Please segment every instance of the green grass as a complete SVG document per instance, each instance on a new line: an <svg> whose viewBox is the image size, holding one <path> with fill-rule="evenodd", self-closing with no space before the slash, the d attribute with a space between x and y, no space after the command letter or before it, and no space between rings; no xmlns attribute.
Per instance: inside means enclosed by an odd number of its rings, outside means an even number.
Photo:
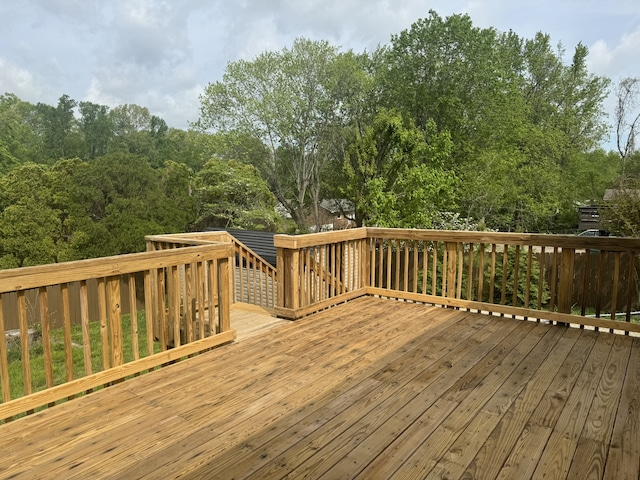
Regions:
<svg viewBox="0 0 640 480"><path fill-rule="evenodd" d="M23 367L20 343L11 344L7 350L11 399L19 398L24 395ZM58 385L66 382L66 365L63 327L51 331L50 338L53 368L54 385ZM30 362L32 393L46 388L46 379L42 339L40 335L30 346ZM84 351L82 347L82 325L75 325L71 329L73 368L73 379L86 376L86 371L84 363ZM99 322L89 322L89 329L91 352L91 362L92 374L103 370L102 345ZM131 362L134 358L132 347L131 322L130 315L122 315L123 348L124 362ZM139 357L148 356L146 332L146 322L144 312L139 312L137 317L138 331L138 345ZM154 342L154 354L160 351L160 342Z"/></svg>
<svg viewBox="0 0 640 480"><path fill-rule="evenodd" d="M626 314L616 314L615 321L626 322ZM607 320L611 319L611 312L600 312L600 318L603 319L607 319ZM584 313L588 316L595 316L595 308L587 308ZM640 323L640 315L631 315L630 319L632 323ZM573 308L571 313L574 315L580 315L582 310Z"/></svg>

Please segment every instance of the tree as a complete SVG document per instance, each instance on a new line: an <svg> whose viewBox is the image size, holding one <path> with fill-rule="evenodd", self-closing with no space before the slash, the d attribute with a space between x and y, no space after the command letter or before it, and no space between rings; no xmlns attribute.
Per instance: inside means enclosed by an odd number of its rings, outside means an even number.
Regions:
<svg viewBox="0 0 640 480"><path fill-rule="evenodd" d="M50 178L47 167L30 163L26 163L15 168L0 179L0 268L19 267L44 263L52 263L58 261L59 246L61 239L61 223L57 211L53 205Z"/></svg>
<svg viewBox="0 0 640 480"><path fill-rule="evenodd" d="M60 97L56 107L42 103L37 104L39 134L42 140L42 146L41 161L54 162L61 158L71 158L80 154L82 141L80 136L76 119L74 115L74 110L78 103L65 94Z"/></svg>
<svg viewBox="0 0 640 480"><path fill-rule="evenodd" d="M605 229L615 235L621 236L640 237L640 177L626 177L620 181L614 191L615 193L607 203L604 208L600 210L601 222Z"/></svg>
<svg viewBox="0 0 640 480"><path fill-rule="evenodd" d="M34 135L25 118L27 112L31 106L25 102L23 102L15 95L8 93L0 96L0 174L8 172L10 169L19 164L27 161L29 152L27 147L34 142Z"/></svg>
<svg viewBox="0 0 640 480"><path fill-rule="evenodd" d="M621 160L621 173L623 177L627 174L627 160L637 151L636 136L640 127L640 78L636 77L628 77L619 82L616 93L617 101L615 111L615 118L617 147Z"/></svg>
<svg viewBox="0 0 640 480"><path fill-rule="evenodd" d="M196 126L202 129L212 129L221 133L232 133L254 139L266 147L266 154L256 165L279 201L284 205L300 228L305 229L307 225L307 203L313 212L319 203L323 172L329 161L327 153L340 104L330 88L336 84L331 78L336 72L332 67L338 56L337 49L326 42L297 39L290 50L286 48L279 52L265 52L250 62L239 61L228 64L222 81L210 84L201 96L201 116Z"/></svg>
<svg viewBox="0 0 640 480"><path fill-rule="evenodd" d="M275 212L276 200L259 174L255 167L232 160L226 160L212 159L206 163L202 170L195 176L195 196L197 200L198 216L196 223L197 229L204 229L208 227L251 229L269 231L278 231L280 224L279 215Z"/></svg>
<svg viewBox="0 0 640 480"><path fill-rule="evenodd" d="M434 215L440 210L449 210L453 204L452 196L455 177L441 168L450 154L451 144L448 134L437 134L434 122L428 122L426 132L414 126L411 120L404 120L398 112L382 110L376 117L372 125L364 128L363 132L351 146L345 159L344 166L346 181L341 193L355 204L356 225L374 225L388 227L429 228Z"/></svg>
<svg viewBox="0 0 640 480"><path fill-rule="evenodd" d="M84 135L85 151L84 159L92 159L107 153L110 141L113 135L113 124L112 119L109 115L109 107L89 102L79 102L80 128Z"/></svg>

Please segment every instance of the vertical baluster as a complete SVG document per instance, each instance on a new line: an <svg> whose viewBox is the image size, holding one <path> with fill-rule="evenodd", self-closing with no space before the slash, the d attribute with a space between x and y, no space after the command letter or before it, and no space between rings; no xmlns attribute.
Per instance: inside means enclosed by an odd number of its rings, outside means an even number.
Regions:
<svg viewBox="0 0 640 480"><path fill-rule="evenodd" d="M437 242L435 241L433 242L432 277L432 295L436 297L437 291L437 269L438 255L438 251Z"/></svg>
<svg viewBox="0 0 640 480"><path fill-rule="evenodd" d="M540 310L542 309L542 296L544 287L545 279L546 250L546 247L543 246L541 249L539 267L538 291L537 304L537 309Z"/></svg>
<svg viewBox="0 0 640 480"><path fill-rule="evenodd" d="M505 244L503 246L503 255L502 274L501 283L502 281L501 290L501 297L500 304L506 304L506 289L507 283L508 265L509 267L508 258L508 253L509 245Z"/></svg>
<svg viewBox="0 0 640 480"><path fill-rule="evenodd" d="M526 287L525 293L524 308L528 309L529 307L530 300L531 278L532 274L533 246L529 245L528 247L527 254L526 280Z"/></svg>
<svg viewBox="0 0 640 480"><path fill-rule="evenodd" d="M490 277L489 296L488 303L494 304L495 277L496 269L496 252L497 248L496 243L492 244L491 254Z"/></svg>
<svg viewBox="0 0 640 480"><path fill-rule="evenodd" d="M513 281L513 289L512 302L512 306L516 307L517 305L519 286L519 278L520 256L520 249L521 249L520 245L516 245L515 251L515 255Z"/></svg>
<svg viewBox="0 0 640 480"><path fill-rule="evenodd" d="M469 243L468 267L467 280L467 287L466 300L473 300L472 296L473 286L473 281L474 259L474 243Z"/></svg>
<svg viewBox="0 0 640 480"><path fill-rule="evenodd" d="M17 292L18 306L18 314L20 334L21 354L24 388L24 394L27 395L32 393L29 343L26 301L24 289ZM4 336L0 341L5 341Z"/></svg>
<svg viewBox="0 0 640 480"><path fill-rule="evenodd" d="M427 291L427 287L428 265L428 250L427 241L423 239L422 244L423 255L422 270L423 273L422 278L421 293L426 295Z"/></svg>
<svg viewBox="0 0 640 480"><path fill-rule="evenodd" d="M119 276L107 277L107 294L109 307L108 314L109 329L110 333L111 353L111 357L112 367L119 366L124 363L123 355L122 336L122 322L120 280Z"/></svg>
<svg viewBox="0 0 640 480"><path fill-rule="evenodd" d="M444 243L442 251L442 283L441 296L445 298L448 294L449 276L449 272L448 243Z"/></svg>
<svg viewBox="0 0 640 480"><path fill-rule="evenodd" d="M387 244L387 277L386 288L390 290L393 289L392 282L392 239L388 239Z"/></svg>
<svg viewBox="0 0 640 480"><path fill-rule="evenodd" d="M619 284L620 266L620 262L621 252L616 251L614 255L613 286L611 304L611 309L610 316L611 320L616 320L616 315L617 305Z"/></svg>
<svg viewBox="0 0 640 480"><path fill-rule="evenodd" d="M483 302L483 295L484 281L485 271L484 273L485 267L484 263L485 261L485 247L484 243L479 243L479 255L478 280L478 287L476 301Z"/></svg>
<svg viewBox="0 0 640 480"><path fill-rule="evenodd" d="M231 327L230 324L229 296L230 287L229 286L229 258L223 258L219 260L218 267L216 270L216 275L220 277L218 282L219 288L218 299L219 297L219 332L229 331Z"/></svg>
<svg viewBox="0 0 640 480"><path fill-rule="evenodd" d="M128 278L130 314L131 340L132 357L134 361L139 359L139 348L137 307L136 283L134 274L129 274Z"/></svg>
<svg viewBox="0 0 640 480"><path fill-rule="evenodd" d="M549 311L555 311L555 308L557 300L558 268L558 247L554 247L552 259L551 271L550 292L551 297Z"/></svg>
<svg viewBox="0 0 640 480"><path fill-rule="evenodd" d="M591 265L590 266L591 253L590 249L586 249L584 254L583 271L583 275L582 290L580 298L580 307L582 317L586 314L586 309L588 305L589 293L590 287ZM580 328L584 328L584 326L580 324Z"/></svg>
<svg viewBox="0 0 640 480"><path fill-rule="evenodd" d="M378 282L375 286L379 288L383 288L384 286L383 282L384 260L384 238L376 239L378 251Z"/></svg>
<svg viewBox="0 0 640 480"><path fill-rule="evenodd" d="M73 364L73 354L71 330L71 323L69 303L69 297L68 284L64 282L61 286L63 320L65 359L66 381L70 381L74 379Z"/></svg>
<svg viewBox="0 0 640 480"><path fill-rule="evenodd" d="M152 284L152 271L148 270L144 272L144 290L145 314L147 346L147 355L151 355L154 353L153 342L154 310L155 309L154 296Z"/></svg>
<svg viewBox="0 0 640 480"><path fill-rule="evenodd" d="M42 333L42 338L43 356L45 372L45 377L47 388L54 386L53 367L50 332L51 332L51 324L48 301L48 296L46 287L43 286L39 288L38 298L40 309L40 317Z"/></svg>
<svg viewBox="0 0 640 480"><path fill-rule="evenodd" d="M217 267L217 260L211 260L206 263L207 273L207 282L208 314L208 326L210 335L214 335L220 331L217 329L216 312L216 307L219 307L220 298L218 298Z"/></svg>
<svg viewBox="0 0 640 480"><path fill-rule="evenodd" d="M83 348L84 370L86 375L92 374L92 367L91 346L89 318L89 306L86 281L80 281L80 310L83 344ZM43 311L41 302L41 315ZM43 329L43 339L44 337L44 327Z"/></svg>
<svg viewBox="0 0 640 480"><path fill-rule="evenodd" d="M464 247L463 243L456 243L456 255L458 259L457 272L457 279L456 298L459 299L461 298L462 288L462 283L464 267Z"/></svg>
<svg viewBox="0 0 640 480"><path fill-rule="evenodd" d="M5 338L5 328L3 306L3 294L0 293L0 339L3 339L0 342L0 384L2 388L2 401L7 402L11 400L11 396L9 376L7 350Z"/></svg>

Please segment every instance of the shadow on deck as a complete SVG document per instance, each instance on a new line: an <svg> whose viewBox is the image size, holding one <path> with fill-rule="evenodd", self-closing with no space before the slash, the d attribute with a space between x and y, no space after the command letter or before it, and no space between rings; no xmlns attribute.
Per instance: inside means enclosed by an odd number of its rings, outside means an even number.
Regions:
<svg viewBox="0 0 640 480"><path fill-rule="evenodd" d="M640 339L382 299L364 297L292 323L282 323L238 342L1 426L0 476L4 478L283 478L452 478L637 478L640 465Z"/></svg>

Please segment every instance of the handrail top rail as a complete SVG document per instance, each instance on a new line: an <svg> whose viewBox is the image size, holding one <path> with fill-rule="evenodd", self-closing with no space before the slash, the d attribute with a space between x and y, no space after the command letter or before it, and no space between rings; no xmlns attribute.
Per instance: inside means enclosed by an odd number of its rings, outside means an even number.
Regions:
<svg viewBox="0 0 640 480"><path fill-rule="evenodd" d="M121 275L159 268L175 266L231 257L234 253L233 245L229 243L211 243L207 245L129 254L28 267L0 270L0 293L3 293L90 279Z"/></svg>
<svg viewBox="0 0 640 480"><path fill-rule="evenodd" d="M367 227L368 238L401 238L409 240L432 240L492 244L499 244L580 249L596 249L612 251L627 251L640 250L640 239L624 237L582 237L574 235L541 234L529 233L468 231L448 230L405 229Z"/></svg>
<svg viewBox="0 0 640 480"><path fill-rule="evenodd" d="M323 244L346 241L367 239L368 230L366 227L355 228L328 232L294 235L278 234L274 236L274 245L281 248L292 249L323 245Z"/></svg>
<svg viewBox="0 0 640 480"><path fill-rule="evenodd" d="M145 235L145 241L164 242L176 243L188 245L204 245L214 243L219 243L225 239L231 242L230 235L224 231L220 231L216 232L194 232L174 234Z"/></svg>
<svg viewBox="0 0 640 480"><path fill-rule="evenodd" d="M186 245L206 245L217 242L210 240L206 240L200 237L209 236L209 232L190 232L192 233L178 234L154 235L149 235L145 236L145 241L165 242ZM224 237L230 242L243 249L250 255L258 259L273 272L277 269L256 252L244 243L239 240L227 231L217 231L215 232L210 232L213 237Z"/></svg>
<svg viewBox="0 0 640 480"><path fill-rule="evenodd" d="M353 229L302 235L286 235L282 234L274 236L274 243L276 247L293 249L323 245L329 243L372 238L415 240L428 240L460 243L458 242L530 246L575 249L588 249L612 251L640 251L640 239L623 237L581 237L573 235L540 234L522 233L443 230L362 227Z"/></svg>

